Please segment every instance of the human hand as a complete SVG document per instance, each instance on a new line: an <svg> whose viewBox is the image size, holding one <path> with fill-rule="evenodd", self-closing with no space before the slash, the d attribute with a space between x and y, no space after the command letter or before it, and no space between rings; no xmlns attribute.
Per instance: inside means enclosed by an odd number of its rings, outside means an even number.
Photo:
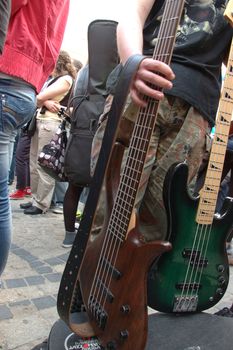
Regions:
<svg viewBox="0 0 233 350"><path fill-rule="evenodd" d="M61 105L60 106L59 102L51 100L48 100L44 102L44 106L51 112L54 113L58 113L60 109Z"/></svg>
<svg viewBox="0 0 233 350"><path fill-rule="evenodd" d="M164 95L160 89L172 89L172 84L171 80L175 79L175 76L170 67L166 64L160 61L149 58L145 58L141 63L131 83L130 90L130 94L132 99L134 103L140 107L146 107L147 103L145 96L147 96L153 99L159 100L163 99Z"/></svg>

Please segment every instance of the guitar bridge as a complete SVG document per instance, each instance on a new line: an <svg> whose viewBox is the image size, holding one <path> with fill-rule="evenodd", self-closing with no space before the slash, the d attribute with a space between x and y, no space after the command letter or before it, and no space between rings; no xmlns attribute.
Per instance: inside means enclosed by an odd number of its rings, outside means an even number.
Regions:
<svg viewBox="0 0 233 350"><path fill-rule="evenodd" d="M176 296L174 301L173 312L179 312L177 313L188 312L194 312L197 310L198 300L198 296L186 296L184 297Z"/></svg>

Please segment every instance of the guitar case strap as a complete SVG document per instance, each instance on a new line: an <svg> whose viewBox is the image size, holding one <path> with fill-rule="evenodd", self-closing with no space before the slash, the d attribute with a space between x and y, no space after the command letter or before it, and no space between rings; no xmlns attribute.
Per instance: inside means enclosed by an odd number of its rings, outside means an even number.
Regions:
<svg viewBox="0 0 233 350"><path fill-rule="evenodd" d="M132 77L135 73L140 63L145 57L141 55L133 55L128 59L121 72L110 111L103 139L102 145L91 184L89 193L84 210L82 219L80 223L79 229L74 242L63 273L58 294L57 307L60 318L69 326L73 322L72 314L76 313L81 311L82 302L78 279L79 270L88 240L92 227L96 209L104 178L109 161L111 157L111 153L116 140L116 131L119 125L120 117L122 115L127 95L128 95L130 84Z"/></svg>

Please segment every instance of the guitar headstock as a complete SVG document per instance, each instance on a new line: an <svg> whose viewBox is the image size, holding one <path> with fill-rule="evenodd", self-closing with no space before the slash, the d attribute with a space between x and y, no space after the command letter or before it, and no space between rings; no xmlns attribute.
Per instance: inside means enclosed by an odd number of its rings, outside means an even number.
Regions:
<svg viewBox="0 0 233 350"><path fill-rule="evenodd" d="M228 3L225 11L224 14L225 19L228 21L231 26L233 26L233 0L230 0Z"/></svg>

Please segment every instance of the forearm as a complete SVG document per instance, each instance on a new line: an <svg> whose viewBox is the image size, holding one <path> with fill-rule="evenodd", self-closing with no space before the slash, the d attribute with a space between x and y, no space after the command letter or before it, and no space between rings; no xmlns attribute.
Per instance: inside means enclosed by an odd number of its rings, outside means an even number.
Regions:
<svg viewBox="0 0 233 350"><path fill-rule="evenodd" d="M124 12L119 22L117 29L117 42L119 55L123 65L131 55L138 54L142 54L143 48L143 28L146 20L153 5L155 1L153 0L127 0L127 4L125 5Z"/></svg>
<svg viewBox="0 0 233 350"><path fill-rule="evenodd" d="M123 22L122 22L118 25L117 30L117 38L118 50L121 62L124 64L130 56L134 55L135 54L142 54L143 46L143 42L141 26L139 24L132 26L126 30L127 23Z"/></svg>

